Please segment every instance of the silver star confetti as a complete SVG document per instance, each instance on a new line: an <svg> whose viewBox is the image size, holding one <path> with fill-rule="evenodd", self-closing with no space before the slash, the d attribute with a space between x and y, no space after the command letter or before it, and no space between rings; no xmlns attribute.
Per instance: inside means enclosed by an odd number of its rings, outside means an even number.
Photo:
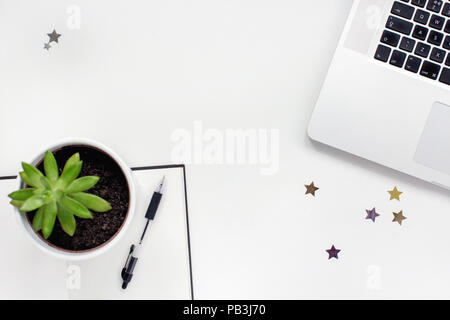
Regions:
<svg viewBox="0 0 450 320"><path fill-rule="evenodd" d="M61 35L62 34L58 34L55 29L54 29L52 33L48 33L47 35L48 35L50 39L49 42L50 43L54 41L54 42L58 43L58 39Z"/></svg>

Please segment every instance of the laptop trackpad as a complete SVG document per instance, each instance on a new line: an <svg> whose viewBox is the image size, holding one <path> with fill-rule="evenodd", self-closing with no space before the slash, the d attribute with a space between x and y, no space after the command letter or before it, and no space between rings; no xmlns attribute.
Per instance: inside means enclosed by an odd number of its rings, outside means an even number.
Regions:
<svg viewBox="0 0 450 320"><path fill-rule="evenodd" d="M417 148L414 160L419 163L431 168L445 173L450 174L450 106L435 102L433 105L423 132Z"/></svg>

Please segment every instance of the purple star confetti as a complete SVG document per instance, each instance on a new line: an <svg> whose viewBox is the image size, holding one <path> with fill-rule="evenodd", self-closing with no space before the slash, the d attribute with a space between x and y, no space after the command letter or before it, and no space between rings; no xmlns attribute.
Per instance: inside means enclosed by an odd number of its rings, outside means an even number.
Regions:
<svg viewBox="0 0 450 320"><path fill-rule="evenodd" d="M338 253L342 250L336 249L334 245L331 245L333 246L329 249L325 251L327 252L329 256L328 259L334 258L338 259Z"/></svg>
<svg viewBox="0 0 450 320"><path fill-rule="evenodd" d="M377 216L378 218L379 214L376 211L375 207L371 210L366 210L367 215L366 218L367 219L369 219L373 221L374 223Z"/></svg>

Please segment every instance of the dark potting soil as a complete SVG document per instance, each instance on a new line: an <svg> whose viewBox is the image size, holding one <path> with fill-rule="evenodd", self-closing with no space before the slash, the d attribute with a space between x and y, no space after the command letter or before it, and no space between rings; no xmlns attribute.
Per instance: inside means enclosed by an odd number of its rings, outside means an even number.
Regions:
<svg viewBox="0 0 450 320"><path fill-rule="evenodd" d="M86 192L96 195L108 201L112 205L112 210L104 213L100 213L92 212L94 219L83 219L76 217L76 231L72 237L65 233L62 229L57 218L52 234L47 240L55 246L68 250L75 251L91 249L101 245L109 240L118 232L125 220L127 214L129 202L129 190L124 174L115 161L106 154L94 148L83 146L68 146L60 149L54 152L55 157L61 174L63 167L69 157L78 152L83 163L82 170L79 176L95 175L100 177L99 182L91 189ZM28 217L31 224L34 213L29 213ZM43 165L42 163L38 167L43 173Z"/></svg>

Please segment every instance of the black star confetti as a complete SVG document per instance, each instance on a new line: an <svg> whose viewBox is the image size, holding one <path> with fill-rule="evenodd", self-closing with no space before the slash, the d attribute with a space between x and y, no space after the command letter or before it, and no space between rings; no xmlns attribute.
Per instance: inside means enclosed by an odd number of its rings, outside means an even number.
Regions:
<svg viewBox="0 0 450 320"><path fill-rule="evenodd" d="M58 39L61 35L62 34L58 34L55 29L54 29L52 33L48 33L47 35L48 35L50 39L49 42L50 43L54 41L54 42L58 43Z"/></svg>
<svg viewBox="0 0 450 320"><path fill-rule="evenodd" d="M51 47L49 43L45 43L44 45L44 49L46 49L48 51Z"/></svg>
<svg viewBox="0 0 450 320"><path fill-rule="evenodd" d="M338 253L342 250L336 249L334 245L331 245L333 246L329 249L325 251L327 252L329 256L328 259L329 259L333 258L338 259Z"/></svg>

